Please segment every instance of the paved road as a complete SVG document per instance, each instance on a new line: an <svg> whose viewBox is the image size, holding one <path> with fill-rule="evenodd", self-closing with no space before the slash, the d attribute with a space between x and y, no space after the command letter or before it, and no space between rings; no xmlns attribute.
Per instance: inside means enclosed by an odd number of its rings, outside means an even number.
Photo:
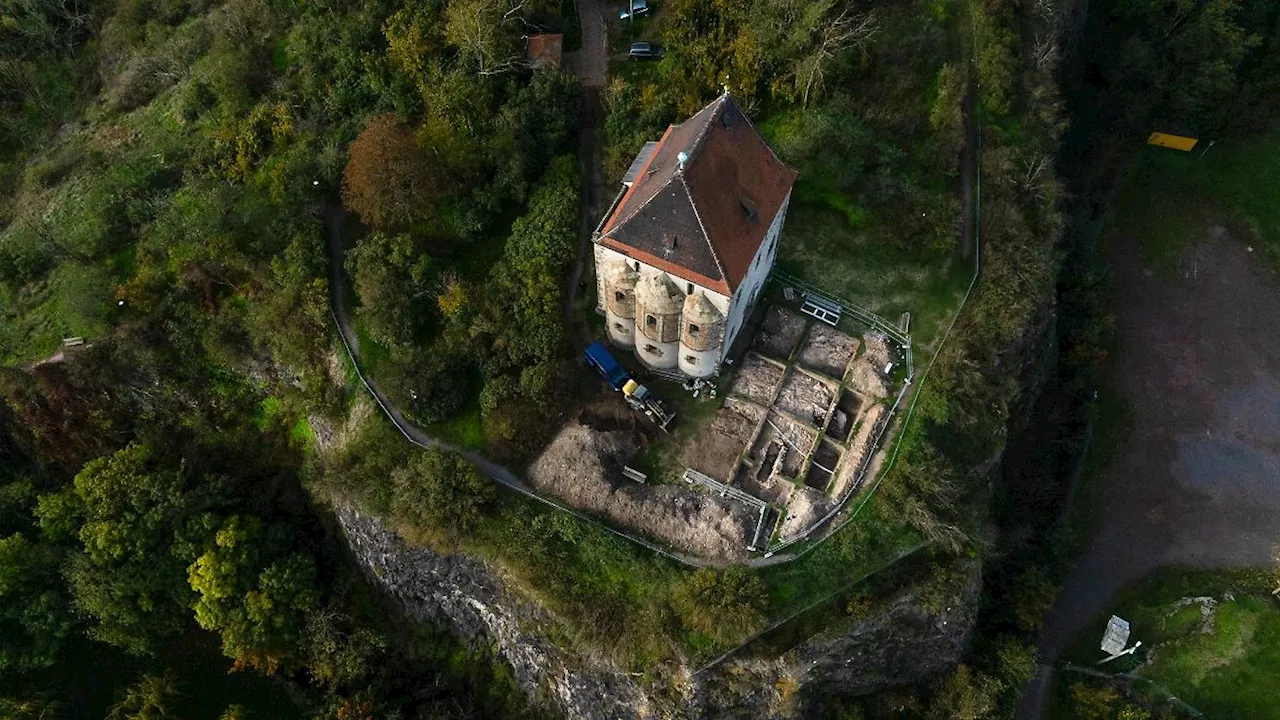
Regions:
<svg viewBox="0 0 1280 720"><path fill-rule="evenodd" d="M1016 717L1026 720L1041 718L1052 681L1052 667L1069 643L1109 606L1119 589L1158 568L1178 564L1210 568L1268 565L1272 544L1280 540L1280 289L1262 267L1262 259L1220 232L1183 256L1177 278L1165 278L1145 265L1133 243L1124 238L1108 239L1121 350L1111 377L1131 412L1132 428L1107 477L1098 533L1072 572L1040 635L1039 646L1043 666L1024 694Z"/></svg>

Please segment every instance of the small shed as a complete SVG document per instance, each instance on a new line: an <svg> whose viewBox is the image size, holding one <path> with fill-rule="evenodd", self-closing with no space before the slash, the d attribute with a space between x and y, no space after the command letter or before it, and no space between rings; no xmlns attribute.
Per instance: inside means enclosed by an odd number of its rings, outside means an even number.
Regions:
<svg viewBox="0 0 1280 720"><path fill-rule="evenodd" d="M534 68L548 65L560 69L562 61L563 34L540 34L528 37L527 46L528 60Z"/></svg>

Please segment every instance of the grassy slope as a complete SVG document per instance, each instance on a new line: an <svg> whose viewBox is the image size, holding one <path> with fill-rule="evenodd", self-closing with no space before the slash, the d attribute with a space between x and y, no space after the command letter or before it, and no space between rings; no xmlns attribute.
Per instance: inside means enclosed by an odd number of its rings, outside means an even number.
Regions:
<svg viewBox="0 0 1280 720"><path fill-rule="evenodd" d="M1266 594L1267 585L1261 571L1212 572L1175 568L1157 572L1123 592L1113 607L1098 617L1080 636L1066 654L1066 659L1081 665L1093 665L1101 656L1096 646L1109 616L1115 614L1130 621L1134 639L1144 643L1136 659L1122 658L1106 666L1109 672L1133 671L1139 676L1154 681L1211 718L1245 718L1261 720L1280 717L1280 703L1275 703L1275 669L1280 666L1280 605ZM1201 634L1198 609L1171 611L1171 604L1182 597L1221 596L1230 590L1237 599L1221 603L1215 611L1212 632ZM1072 717L1065 700L1066 685L1081 678L1066 672L1061 677L1052 718ZM1149 666L1138 667L1144 660L1152 660Z"/></svg>
<svg viewBox="0 0 1280 720"><path fill-rule="evenodd" d="M1166 271L1173 268L1180 249L1206 236L1215 225L1224 225L1234 236L1262 253L1274 269L1280 270L1280 130L1245 140L1227 141L1186 153L1151 147L1144 150L1124 186L1114 212L1114 226L1126 234L1140 239L1147 259Z"/></svg>

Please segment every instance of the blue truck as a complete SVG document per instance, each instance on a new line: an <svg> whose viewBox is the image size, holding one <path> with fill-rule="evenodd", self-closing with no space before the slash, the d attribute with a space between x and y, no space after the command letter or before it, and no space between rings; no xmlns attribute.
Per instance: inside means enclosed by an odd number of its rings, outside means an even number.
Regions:
<svg viewBox="0 0 1280 720"><path fill-rule="evenodd" d="M602 342L594 342L585 349L584 356L588 364L594 368L609 384L614 390L621 390L626 382L630 377L628 373L612 355Z"/></svg>
<svg viewBox="0 0 1280 720"><path fill-rule="evenodd" d="M627 403L634 409L643 413L665 431L675 415L664 408L660 400L628 373L601 342L594 342L584 350L584 360L615 390L622 392Z"/></svg>

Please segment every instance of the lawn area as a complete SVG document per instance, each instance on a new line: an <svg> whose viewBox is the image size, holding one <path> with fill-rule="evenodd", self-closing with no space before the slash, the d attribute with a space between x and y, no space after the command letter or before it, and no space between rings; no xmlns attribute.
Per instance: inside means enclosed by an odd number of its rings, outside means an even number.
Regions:
<svg viewBox="0 0 1280 720"><path fill-rule="evenodd" d="M873 240L874 234L865 231L864 226L875 221L862 217L856 208L840 210L829 199L827 204L794 200L788 212L777 264L778 269L795 275L834 295L855 303L895 323L902 312L912 313L912 335L917 345L927 347L953 317L972 275L972 263L955 256L925 257Z"/></svg>
<svg viewBox="0 0 1280 720"><path fill-rule="evenodd" d="M1150 146L1144 149L1125 180L1111 222L1114 229L1140 239L1145 257L1163 271L1173 271L1180 249L1207 236L1214 226L1223 225L1233 236L1262 253L1272 267L1280 272L1280 130L1248 139L1220 142L1207 149L1203 143L1189 154Z"/></svg>
<svg viewBox="0 0 1280 720"><path fill-rule="evenodd" d="M1210 718L1280 719L1280 704L1275 701L1276 668L1280 668L1280 603L1269 595L1265 574L1260 571L1201 571L1183 568L1173 568L1157 572L1124 591L1113 608L1095 620L1076 641L1065 656L1068 661L1090 666L1102 657L1097 645L1110 614L1115 614L1131 622L1132 641L1141 640L1144 646L1132 657L1122 658L1102 667L1109 672L1129 672L1158 684ZM1051 718L1074 718L1066 700L1067 684L1081 680L1076 673L1062 673ZM1218 602L1206 624L1199 604L1176 606L1177 600L1194 597L1213 597ZM1153 692L1147 683L1137 683L1141 693Z"/></svg>

